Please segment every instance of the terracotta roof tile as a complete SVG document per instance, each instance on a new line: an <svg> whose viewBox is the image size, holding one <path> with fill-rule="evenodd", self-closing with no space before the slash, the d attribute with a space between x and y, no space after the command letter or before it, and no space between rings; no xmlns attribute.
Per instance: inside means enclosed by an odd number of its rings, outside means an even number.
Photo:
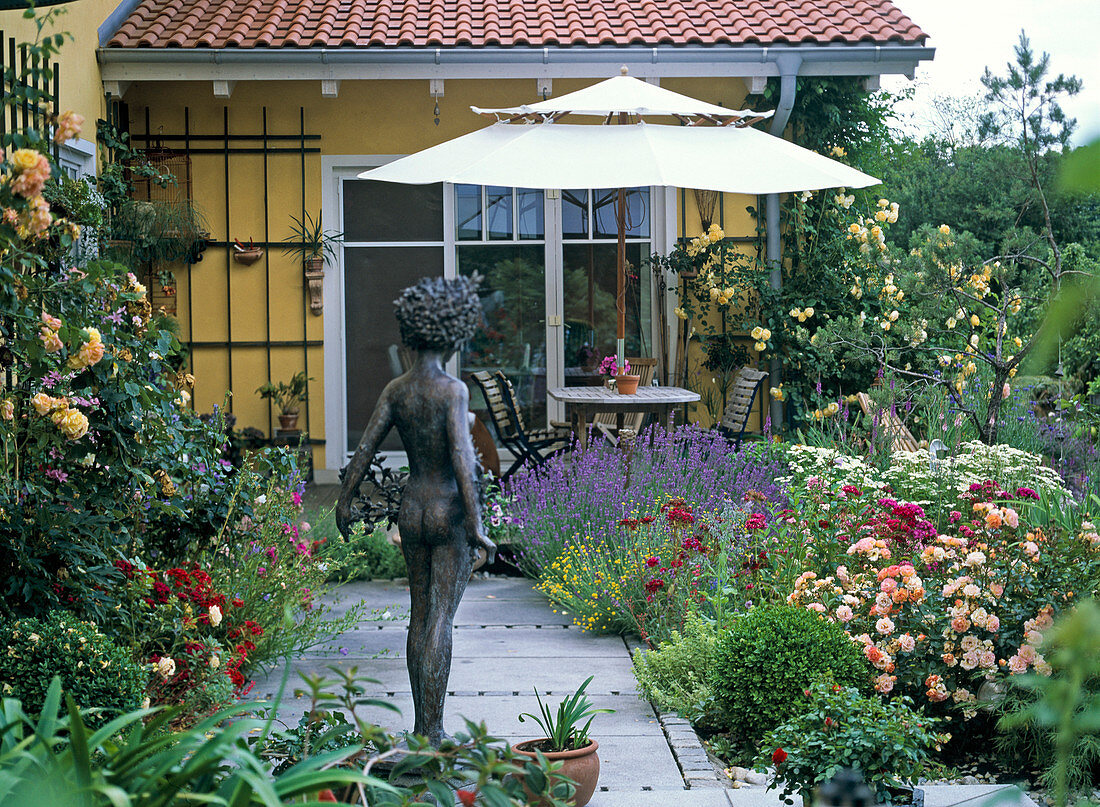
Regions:
<svg viewBox="0 0 1100 807"><path fill-rule="evenodd" d="M423 47L478 46L751 44L802 43L923 43L927 34L888 0L246 0L142 0L107 44L111 47L133 48L372 47L418 46Z"/></svg>

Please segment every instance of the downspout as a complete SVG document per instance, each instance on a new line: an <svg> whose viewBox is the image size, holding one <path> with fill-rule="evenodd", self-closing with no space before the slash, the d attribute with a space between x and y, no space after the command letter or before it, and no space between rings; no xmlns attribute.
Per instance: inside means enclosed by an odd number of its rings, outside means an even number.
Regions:
<svg viewBox="0 0 1100 807"><path fill-rule="evenodd" d="M802 63L801 57L793 54L781 54L776 60L780 76L780 99L771 122L770 133L782 138L793 108L796 92L796 78ZM768 194L766 198L765 219L766 245L766 261L770 269L770 288L777 290L782 286L780 215L779 194ZM783 402L769 395L771 428L774 433L779 430L783 422ZM782 364L779 356L773 356L770 360L769 375L769 386L778 387L782 379Z"/></svg>

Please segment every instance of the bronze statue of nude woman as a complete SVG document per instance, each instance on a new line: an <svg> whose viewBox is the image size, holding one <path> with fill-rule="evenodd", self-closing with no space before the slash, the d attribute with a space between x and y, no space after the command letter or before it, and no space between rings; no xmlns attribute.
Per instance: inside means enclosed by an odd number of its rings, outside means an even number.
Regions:
<svg viewBox="0 0 1100 807"><path fill-rule="evenodd" d="M497 549L483 528L476 477L476 461L468 423L468 390L464 383L446 372L443 365L449 356L476 333L483 315L476 289L478 277L448 280L429 277L404 290L394 304L403 344L418 353L413 367L385 387L347 470L336 509L337 526L346 537L353 518L351 504L381 442L392 427L396 427L407 452L410 475L400 505L398 523L411 591L411 611L407 642L407 661L415 712L414 732L428 738L437 747L446 736L443 727L443 712L451 661L453 619L480 550L485 550L491 563Z"/></svg>

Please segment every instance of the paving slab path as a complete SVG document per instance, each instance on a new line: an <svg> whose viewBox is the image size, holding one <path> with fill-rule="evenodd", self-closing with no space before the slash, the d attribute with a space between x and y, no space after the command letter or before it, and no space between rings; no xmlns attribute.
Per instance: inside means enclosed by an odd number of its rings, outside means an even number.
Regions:
<svg viewBox="0 0 1100 807"><path fill-rule="evenodd" d="M593 674L588 692L595 706L616 710L595 720L592 733L600 741L601 777L590 807L780 807L777 792L758 787L733 789L723 787L686 720L659 716L650 703L639 695L630 662L631 643L619 637L591 635L572 625L570 617L557 612L528 579L494 577L471 580L456 616L445 726L450 733L463 729L462 717L485 722L491 733L511 743L533 737L534 723L519 724L518 714L539 712L533 689L555 704ZM401 710L401 716L384 709L364 710L362 715L394 732L412 727L412 699L404 658L409 592L403 581L346 584L339 592L333 608L338 614L359 601L376 610L377 620L367 621L291 663L290 692L301 682L297 672L319 672L331 665L359 668L359 673L379 681L368 686L368 694L387 699ZM952 787L942 787L926 802L929 807L978 806L976 788L962 788L955 799ZM279 717L290 726L297 722L308 704L290 696L279 707ZM258 698L274 697L284 672L278 669L258 682L254 692ZM1026 797L1017 807L1035 807Z"/></svg>

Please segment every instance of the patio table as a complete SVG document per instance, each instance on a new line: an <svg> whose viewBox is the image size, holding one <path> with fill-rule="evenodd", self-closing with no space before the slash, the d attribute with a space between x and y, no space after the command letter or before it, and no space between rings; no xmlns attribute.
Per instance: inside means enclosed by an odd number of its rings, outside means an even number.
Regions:
<svg viewBox="0 0 1100 807"><path fill-rule="evenodd" d="M565 404L575 436L582 449L587 447L587 425L591 415L600 412L612 412L616 414L620 429L625 414L639 412L656 414L660 421L666 425L674 407L701 400L699 394L683 388L667 386L640 386L635 394L626 395L602 386L596 387L560 387L547 390L550 397Z"/></svg>

